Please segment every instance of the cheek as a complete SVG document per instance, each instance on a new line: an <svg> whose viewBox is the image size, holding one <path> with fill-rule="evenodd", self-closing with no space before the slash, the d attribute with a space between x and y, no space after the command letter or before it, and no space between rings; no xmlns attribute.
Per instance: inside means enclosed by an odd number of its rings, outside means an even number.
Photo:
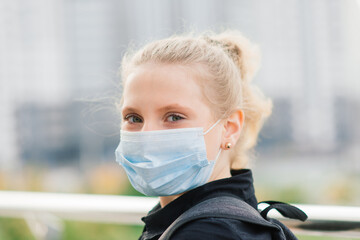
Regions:
<svg viewBox="0 0 360 240"><path fill-rule="evenodd" d="M220 128L214 128L208 133L204 136L205 140L207 155L207 159L211 161L215 159L220 149L221 145L222 135L220 130L218 129Z"/></svg>

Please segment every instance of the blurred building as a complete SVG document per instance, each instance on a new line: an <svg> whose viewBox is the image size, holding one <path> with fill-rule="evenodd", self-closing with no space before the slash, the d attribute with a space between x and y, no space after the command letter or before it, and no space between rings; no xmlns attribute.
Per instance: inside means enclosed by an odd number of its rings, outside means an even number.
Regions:
<svg viewBox="0 0 360 240"><path fill-rule="evenodd" d="M108 119L115 119L115 116L107 109L100 109L96 110L89 108L87 113L85 103L64 102L60 104L48 104L29 103L21 105L17 110L15 115L16 119L17 141L20 158L29 164L42 167L57 167L70 164L75 165L82 169L96 165L105 160L113 157L114 150L118 142L116 125Z"/></svg>
<svg viewBox="0 0 360 240"><path fill-rule="evenodd" d="M48 1L44 0L36 1L17 1L0 1L0 120L0 142L2 149L0 156L0 167L15 167L19 154L20 147L17 141L18 131L16 127L16 110L18 106L29 101L48 104L58 102L62 102L68 98L68 84L64 77L65 70L64 63L64 45L62 21L62 1Z"/></svg>
<svg viewBox="0 0 360 240"><path fill-rule="evenodd" d="M139 44L185 30L199 31L224 27L237 28L261 47L263 54L262 67L254 82L274 101L274 113L265 126L260 146L275 148L291 147L297 151L314 152L341 151L360 142L360 133L356 125L359 120L360 80L360 8L356 0L317 0L249 1L227 0L172 1L156 0L152 1L140 0L71 0L37 1L1 0L0 5L0 141L2 148L0 155L0 167L13 167L19 158L25 161L72 162L100 161L113 158L112 154L118 141L116 136L108 137L93 133L83 125L110 126L108 132L116 132L116 120L110 110L98 112L94 118L83 114L88 106L79 103L103 96L106 91L117 92L117 70L123 53L129 43Z"/></svg>

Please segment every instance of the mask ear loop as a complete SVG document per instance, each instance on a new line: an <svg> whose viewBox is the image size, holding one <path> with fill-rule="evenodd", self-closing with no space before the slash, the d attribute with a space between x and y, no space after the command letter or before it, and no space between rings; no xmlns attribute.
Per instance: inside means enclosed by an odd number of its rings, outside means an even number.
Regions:
<svg viewBox="0 0 360 240"><path fill-rule="evenodd" d="M213 129L222 119L219 119L216 123L212 125L209 129L204 132L203 135L205 135Z"/></svg>
<svg viewBox="0 0 360 240"><path fill-rule="evenodd" d="M215 160L214 158L214 162L215 164L218 159L222 151L222 149L220 148L217 154Z"/></svg>
<svg viewBox="0 0 360 240"><path fill-rule="evenodd" d="M211 131L222 119L220 119L214 123L210 128L203 133L203 135L204 135ZM215 164L219 157L222 151L222 149L220 148L214 160L210 161L213 162L215 163L213 164Z"/></svg>

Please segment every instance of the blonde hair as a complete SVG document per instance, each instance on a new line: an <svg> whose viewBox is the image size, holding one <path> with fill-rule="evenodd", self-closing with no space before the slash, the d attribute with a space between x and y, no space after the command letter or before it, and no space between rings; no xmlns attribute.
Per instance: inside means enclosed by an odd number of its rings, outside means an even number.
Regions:
<svg viewBox="0 0 360 240"><path fill-rule="evenodd" d="M137 67L149 63L172 64L180 64L189 67L199 73L201 77L200 83L201 83L205 98L207 99L217 118L225 118L231 115L235 110L240 109L244 112L245 118L243 129L239 140L231 151L231 157L232 168L244 168L248 162L250 151L256 144L259 132L265 119L271 114L272 105L270 100L265 98L260 90L250 84L258 67L260 57L258 48L247 39L238 31L229 30L218 34L212 32L208 32L197 36L193 34L177 35L164 39L152 42L148 44L133 54L127 53L122 60L121 71L122 80L124 85L128 75Z"/></svg>

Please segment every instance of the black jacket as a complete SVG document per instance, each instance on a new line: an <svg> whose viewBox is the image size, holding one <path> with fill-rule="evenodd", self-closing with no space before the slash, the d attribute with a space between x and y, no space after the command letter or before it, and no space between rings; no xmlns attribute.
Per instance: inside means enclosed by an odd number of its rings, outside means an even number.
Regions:
<svg viewBox="0 0 360 240"><path fill-rule="evenodd" d="M228 178L210 182L204 185L189 191L178 198L171 202L162 209L159 204L150 211L148 215L142 218L145 224L144 230L139 240L149 240L158 239L167 228L174 221L183 213L195 205L208 199L220 196L232 196L241 199L257 210L257 200L254 193L253 180L251 170L245 169L243 170L235 170L231 172L233 176ZM251 239L272 239L270 231L259 230L258 226L249 224L239 220L222 218L207 218L191 222L183 226L174 233L171 239L175 240L196 239L216 240Z"/></svg>

